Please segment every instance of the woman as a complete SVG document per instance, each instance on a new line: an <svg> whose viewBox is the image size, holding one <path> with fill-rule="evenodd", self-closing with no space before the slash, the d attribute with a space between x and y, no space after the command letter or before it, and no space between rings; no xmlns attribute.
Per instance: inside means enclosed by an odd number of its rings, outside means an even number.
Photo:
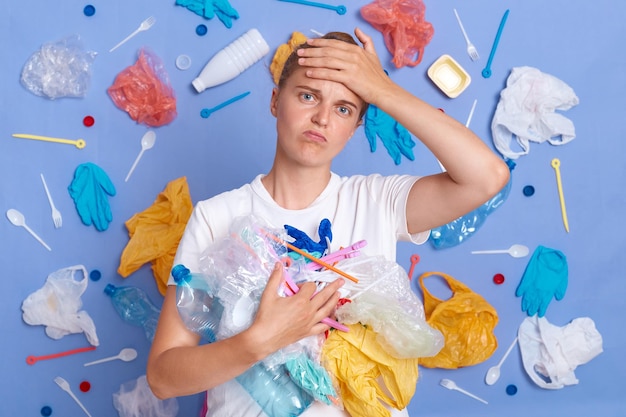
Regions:
<svg viewBox="0 0 626 417"><path fill-rule="evenodd" d="M508 181L509 169L479 138L461 124L414 96L392 81L384 72L370 37L357 28L355 34L361 47L348 34L332 33L302 45L286 61L278 86L272 92L270 109L276 119L277 139L274 163L267 175L259 175L251 184L198 203L182 238L175 262L183 264L193 271L197 268L199 255L213 242L225 236L233 218L253 213L279 228L288 223L314 238L321 219L329 219L332 225L332 251L364 239L369 243L362 251L369 255L382 255L395 262L397 240L424 243L431 228L444 224L474 209L496 194ZM283 269L278 267L272 272L253 323L248 329L230 338L199 346L199 336L186 328L176 310L176 286L168 286L157 331L149 357L147 375L152 391L160 398L183 396L210 390L208 415L264 415L233 379L270 354L305 337L322 333L329 328L320 321L334 312L343 280L338 279L312 298L315 288L312 283L304 284L295 296L284 298L277 296ZM446 168L447 172L424 177L404 175L384 177L379 175L340 177L331 171L331 163L361 124L369 102L392 117L426 145ZM316 402L302 416L348 415L335 408ZM285 316L292 322L288 327L280 324ZM393 415L407 415L395 410Z"/></svg>

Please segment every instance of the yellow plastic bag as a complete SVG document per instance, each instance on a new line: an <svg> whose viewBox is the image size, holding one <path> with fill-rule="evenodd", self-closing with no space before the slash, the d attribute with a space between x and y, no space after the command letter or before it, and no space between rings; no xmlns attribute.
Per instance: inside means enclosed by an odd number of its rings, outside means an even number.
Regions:
<svg viewBox="0 0 626 417"><path fill-rule="evenodd" d="M439 368L454 369L478 364L488 359L493 353L497 347L497 340L493 331L498 322L498 316L496 310L480 295L474 292L470 288L446 274L439 272L426 272L419 277L419 284L424 295L424 306L427 323L443 333L445 341L444 346L438 354L432 357L424 357L419 360L420 365L430 368ZM452 297L444 301L433 296L424 286L424 279L433 275L441 277L445 280L453 293Z"/></svg>
<svg viewBox="0 0 626 417"><path fill-rule="evenodd" d="M390 417L391 413L382 404L383 402L399 410L404 409L410 401L415 391L418 375L418 359L398 359L386 353L377 341L377 333L360 323L348 325L350 332L332 331L322 347L322 362L326 369L335 379L342 403L346 411L353 416L384 417Z"/></svg>
<svg viewBox="0 0 626 417"><path fill-rule="evenodd" d="M159 194L152 206L140 213L133 215L125 224L128 230L130 239L121 256L118 272L124 279L137 270L144 264L150 261L159 292L164 295L177 248L193 208L188 186L185 176L169 182L165 190Z"/></svg>

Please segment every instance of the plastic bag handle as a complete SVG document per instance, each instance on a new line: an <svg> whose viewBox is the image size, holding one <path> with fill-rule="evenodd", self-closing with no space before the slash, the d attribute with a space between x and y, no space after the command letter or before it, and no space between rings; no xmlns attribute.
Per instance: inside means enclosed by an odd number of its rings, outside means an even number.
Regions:
<svg viewBox="0 0 626 417"><path fill-rule="evenodd" d="M470 293L473 291L468 287L448 274L441 272L434 271L432 272L425 272L419 276L419 284L424 296L424 310L428 319L437 306L437 305L445 301L432 295L428 290L424 284L424 279L433 276L438 276L444 279L453 294L450 298L454 297L456 293Z"/></svg>

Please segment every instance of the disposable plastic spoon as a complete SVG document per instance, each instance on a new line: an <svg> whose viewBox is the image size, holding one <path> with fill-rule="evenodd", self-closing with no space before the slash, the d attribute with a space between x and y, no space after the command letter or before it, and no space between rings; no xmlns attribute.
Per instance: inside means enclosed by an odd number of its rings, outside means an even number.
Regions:
<svg viewBox="0 0 626 417"><path fill-rule="evenodd" d="M293 3L310 6L316 7L323 8L336 11L340 15L344 15L347 11L346 7L342 5L338 6L335 6L323 3L309 1L303 0L278 0L280 1Z"/></svg>
<svg viewBox="0 0 626 417"><path fill-rule="evenodd" d="M454 381L447 379L443 379L440 381L440 385L446 388L451 390L455 390L460 392L485 404L488 404L488 402L481 398L473 394L472 394L465 390L458 387Z"/></svg>
<svg viewBox="0 0 626 417"><path fill-rule="evenodd" d="M137 165L140 159L145 151L152 148L154 146L156 138L156 134L154 131L150 130L143 135L141 142L141 150L128 173L125 179L127 183L130 177Z"/></svg>
<svg viewBox="0 0 626 417"><path fill-rule="evenodd" d="M22 213L17 210L13 209L9 209L6 214L8 219L12 224L23 227L48 250L51 251L51 248L33 231L26 225L24 217Z"/></svg>
<svg viewBox="0 0 626 417"><path fill-rule="evenodd" d="M93 365L110 361L119 359L125 362L133 361L137 356L137 351L132 348L123 348L118 355L113 356L94 361L84 364L85 367Z"/></svg>
<svg viewBox="0 0 626 417"><path fill-rule="evenodd" d="M518 258L527 256L529 253L529 248L526 246L518 244L513 244L510 248L501 250L490 250L472 251L471 254L508 254L513 257Z"/></svg>
<svg viewBox="0 0 626 417"><path fill-rule="evenodd" d="M68 382L63 378L59 376L58 376L54 378L54 382L62 389L70 395L74 400L89 417L93 417L91 415L84 406L74 394L71 390L71 389Z"/></svg>
<svg viewBox="0 0 626 417"><path fill-rule="evenodd" d="M517 336L504 355L501 359L498 364L488 369L485 377L485 381L487 385L493 385L499 379L500 375L500 369L503 363L510 353L518 341Z"/></svg>

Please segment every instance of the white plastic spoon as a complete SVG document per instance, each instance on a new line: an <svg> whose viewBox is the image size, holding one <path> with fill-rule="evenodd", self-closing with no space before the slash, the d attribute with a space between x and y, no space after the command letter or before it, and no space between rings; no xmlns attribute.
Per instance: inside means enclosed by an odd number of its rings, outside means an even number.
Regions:
<svg viewBox="0 0 626 417"><path fill-rule="evenodd" d="M85 367L93 365L119 359L125 362L133 361L137 356L137 351L132 348L123 348L118 355L113 356L94 361L84 364Z"/></svg>
<svg viewBox="0 0 626 417"><path fill-rule="evenodd" d="M23 227L48 250L51 251L51 248L33 231L26 225L24 217L22 213L17 210L13 209L9 209L6 214L8 219L12 224Z"/></svg>
<svg viewBox="0 0 626 417"><path fill-rule="evenodd" d="M527 256L529 253L529 249L526 245L514 244L510 248L502 250L490 250L472 251L471 254L508 254L513 257L518 258Z"/></svg>
<svg viewBox="0 0 626 417"><path fill-rule="evenodd" d="M501 359L498 364L488 369L485 377L485 381L487 385L493 385L499 379L500 375L500 369L503 363L519 340L518 339L517 336L504 355Z"/></svg>
<svg viewBox="0 0 626 417"><path fill-rule="evenodd" d="M156 139L156 134L153 130L148 130L143 136L141 140L141 150L139 154L130 169L125 179L127 183L130 177L137 165L140 159L145 151L152 148L154 146Z"/></svg>

